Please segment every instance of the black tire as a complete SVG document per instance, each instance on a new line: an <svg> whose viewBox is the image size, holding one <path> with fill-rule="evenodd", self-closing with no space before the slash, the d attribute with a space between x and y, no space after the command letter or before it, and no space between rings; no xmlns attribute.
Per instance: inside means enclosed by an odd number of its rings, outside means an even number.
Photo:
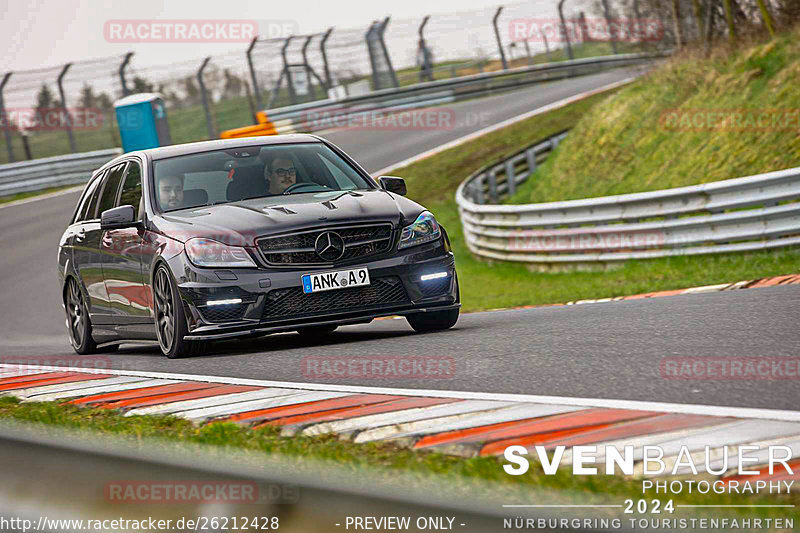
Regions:
<svg viewBox="0 0 800 533"><path fill-rule="evenodd" d="M310 326L299 328L295 331L302 335L315 336L324 336L330 334L335 331L338 327L338 325L322 325L318 326Z"/></svg>
<svg viewBox="0 0 800 533"><path fill-rule="evenodd" d="M91 322L83 294L76 279L69 276L64 293L64 302L66 313L66 325L69 332L70 340L72 346L76 353L83 355L87 355L97 353L97 345L92 336L92 329Z"/></svg>
<svg viewBox="0 0 800 533"><path fill-rule="evenodd" d="M421 333L435 331L445 330L453 327L458 320L460 312L460 308L455 308L446 310L417 313L409 315L406 318L409 324L416 332Z"/></svg>
<svg viewBox="0 0 800 533"><path fill-rule="evenodd" d="M205 349L205 343L183 339L189 333L182 303L179 295L177 286L166 266L162 264L156 270L153 280L154 310L154 317L157 335L161 351L167 358L174 359L197 355Z"/></svg>

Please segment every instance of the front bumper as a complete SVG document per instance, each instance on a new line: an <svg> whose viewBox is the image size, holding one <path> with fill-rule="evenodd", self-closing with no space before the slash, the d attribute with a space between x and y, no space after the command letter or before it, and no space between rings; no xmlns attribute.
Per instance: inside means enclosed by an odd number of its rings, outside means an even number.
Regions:
<svg viewBox="0 0 800 533"><path fill-rule="evenodd" d="M339 325L369 322L378 317L448 309L460 307L454 258L444 238L435 242L395 252L391 256L328 268L299 268L210 269L194 267L183 253L168 261L177 281L188 323L187 340L210 340L291 330L305 326L335 324ZM340 289L307 295L302 293L302 274L359 268L368 267L371 282L369 286ZM421 275L447 271L448 277L422 282ZM242 300L238 303L208 306L207 301Z"/></svg>

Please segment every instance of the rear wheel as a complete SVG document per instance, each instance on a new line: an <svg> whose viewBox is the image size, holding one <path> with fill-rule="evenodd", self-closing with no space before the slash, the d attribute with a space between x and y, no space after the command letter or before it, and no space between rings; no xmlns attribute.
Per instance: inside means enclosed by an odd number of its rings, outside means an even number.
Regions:
<svg viewBox="0 0 800 533"><path fill-rule="evenodd" d="M195 341L188 341L184 339L188 332L183 306L176 286L166 266L162 265L157 268L154 278L153 289L155 307L154 311L156 328L159 344L163 354L171 359L197 355L205 348L204 343Z"/></svg>
<svg viewBox="0 0 800 533"><path fill-rule="evenodd" d="M322 325L318 326L311 326L299 328L295 331L302 335L317 336L321 336L328 335L334 331L339 327L336 325Z"/></svg>
<svg viewBox="0 0 800 533"><path fill-rule="evenodd" d="M455 325L459 317L460 308L450 309L438 311L417 313L409 315L406 317L409 324L415 331L419 333L449 329Z"/></svg>
<svg viewBox="0 0 800 533"><path fill-rule="evenodd" d="M74 350L81 355L93 354L97 352L97 345L91 335L91 323L83 294L75 278L70 277L67 283L64 299L67 318L66 323L69 332L70 340Z"/></svg>

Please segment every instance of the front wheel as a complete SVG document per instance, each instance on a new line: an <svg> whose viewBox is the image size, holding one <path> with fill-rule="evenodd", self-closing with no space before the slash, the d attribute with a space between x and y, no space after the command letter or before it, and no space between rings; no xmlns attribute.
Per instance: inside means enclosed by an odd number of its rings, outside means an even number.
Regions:
<svg viewBox="0 0 800 533"><path fill-rule="evenodd" d="M419 333L444 330L451 328L455 325L459 318L460 308L450 309L438 311L417 313L409 315L406 318L409 324L415 331Z"/></svg>
<svg viewBox="0 0 800 533"><path fill-rule="evenodd" d="M188 332L185 316L177 287L166 266L162 265L157 268L153 283L155 324L159 343L162 352L166 357L173 359L200 354L204 343L188 341L184 339Z"/></svg>

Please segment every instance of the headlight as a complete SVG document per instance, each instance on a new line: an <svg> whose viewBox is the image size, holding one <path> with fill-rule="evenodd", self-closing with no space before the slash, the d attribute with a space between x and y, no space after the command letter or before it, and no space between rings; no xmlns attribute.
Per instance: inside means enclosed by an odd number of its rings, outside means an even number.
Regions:
<svg viewBox="0 0 800 533"><path fill-rule="evenodd" d="M412 225L403 228L398 249L401 249L433 241L439 239L441 235L441 230L433 215L428 210L420 214Z"/></svg>
<svg viewBox="0 0 800 533"><path fill-rule="evenodd" d="M200 238L193 238L185 243L185 249L188 257L193 264L200 267L257 267L244 248L235 246L230 246L210 239Z"/></svg>

